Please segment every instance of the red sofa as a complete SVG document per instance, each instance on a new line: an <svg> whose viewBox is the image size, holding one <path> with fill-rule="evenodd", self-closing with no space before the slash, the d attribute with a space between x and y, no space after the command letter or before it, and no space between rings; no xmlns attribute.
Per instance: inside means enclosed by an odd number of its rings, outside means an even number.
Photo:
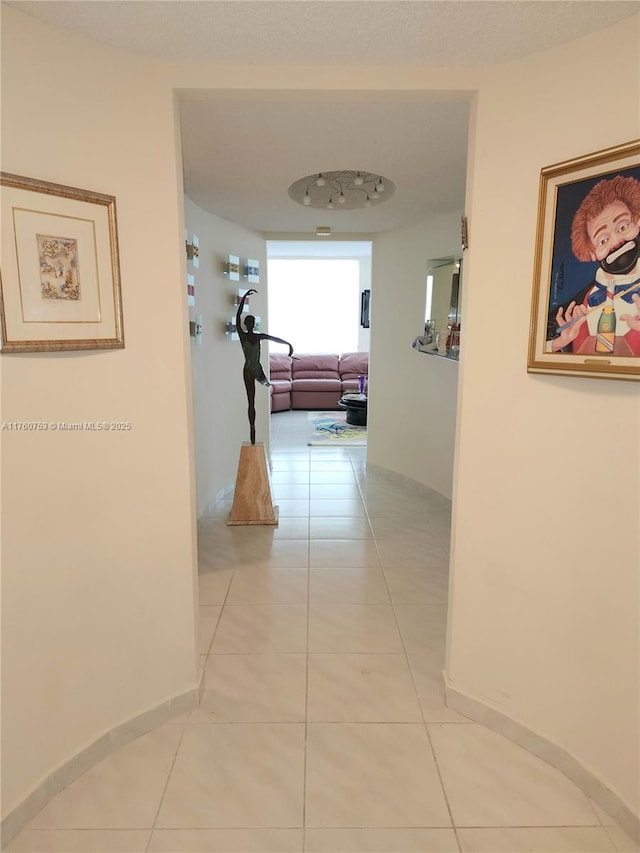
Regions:
<svg viewBox="0 0 640 853"><path fill-rule="evenodd" d="M272 412L290 409L338 409L338 401L344 393L357 391L359 375L363 375L368 378L368 352L352 352L341 354L294 354L293 357L277 354L270 354L271 408Z"/></svg>

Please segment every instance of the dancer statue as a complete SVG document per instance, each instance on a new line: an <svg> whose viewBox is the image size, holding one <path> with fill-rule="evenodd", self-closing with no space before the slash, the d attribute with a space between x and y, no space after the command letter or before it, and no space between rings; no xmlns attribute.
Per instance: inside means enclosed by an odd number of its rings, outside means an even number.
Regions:
<svg viewBox="0 0 640 853"><path fill-rule="evenodd" d="M248 296L253 293L257 293L256 289L249 289L242 297L236 315L236 330L239 336L245 359L245 364L243 370L243 376L247 394L251 445L255 444L255 381L267 387L271 385L265 374L260 361L260 344L262 340L268 340L288 346L290 357L293 353L293 348L291 344L283 339L266 334L254 332L255 320L254 315L247 315L244 319L245 330L242 324L242 314L245 302Z"/></svg>

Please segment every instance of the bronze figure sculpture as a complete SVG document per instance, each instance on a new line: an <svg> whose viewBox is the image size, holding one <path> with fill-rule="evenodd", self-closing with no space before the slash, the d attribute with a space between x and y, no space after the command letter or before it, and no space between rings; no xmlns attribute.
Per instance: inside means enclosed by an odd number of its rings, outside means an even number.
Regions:
<svg viewBox="0 0 640 853"><path fill-rule="evenodd" d="M255 444L255 381L267 387L271 385L265 374L260 361L261 341L268 340L288 346L290 357L293 353L293 347L288 341L263 333L254 332L255 322L255 316L248 314L244 320L245 329L242 324L242 315L245 302L248 296L253 293L257 293L256 289L250 289L242 296L236 315L236 328L241 344L245 358L243 373L244 382L247 394L251 445Z"/></svg>

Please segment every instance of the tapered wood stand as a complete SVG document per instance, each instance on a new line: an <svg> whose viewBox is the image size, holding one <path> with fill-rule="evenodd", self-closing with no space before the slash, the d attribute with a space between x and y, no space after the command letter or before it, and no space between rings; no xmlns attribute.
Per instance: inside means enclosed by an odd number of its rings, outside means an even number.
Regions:
<svg viewBox="0 0 640 853"><path fill-rule="evenodd" d="M273 507L269 475L263 443L252 444L248 442L243 442L241 449L236 481L233 504L227 521L227 525L278 525L277 507Z"/></svg>

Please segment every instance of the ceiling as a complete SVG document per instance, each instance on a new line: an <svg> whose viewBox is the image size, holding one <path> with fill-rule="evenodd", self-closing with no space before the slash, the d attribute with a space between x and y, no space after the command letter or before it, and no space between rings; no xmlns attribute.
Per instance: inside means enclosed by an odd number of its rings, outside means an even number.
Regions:
<svg viewBox="0 0 640 853"><path fill-rule="evenodd" d="M398 227L440 211L461 210L464 202L468 115L467 102L442 103L427 100L394 101L391 93L385 100L374 101L361 99L316 101L275 99L236 102L218 101L186 101L181 104L185 191L194 202L222 217L265 232L314 232L316 225L329 225L334 233L371 233ZM308 174L342 169L361 170L384 175L397 186L393 197L377 206L360 210L317 210L301 206L288 196L289 184Z"/></svg>
<svg viewBox="0 0 640 853"><path fill-rule="evenodd" d="M317 225L330 225L334 233L371 233L404 225L435 213L462 210L464 203L469 94L462 93L447 102L430 93L325 93L263 92L184 94L181 105L185 192L194 202L217 215L261 231L311 234ZM17 0L6 5L106 44L157 60L252 65L475 66L508 62L603 28L640 11L640 0L332 0L92 0ZM381 206L359 211L342 210L322 211L305 208L291 200L286 192L292 182L311 173L345 169L384 174L397 186L394 196Z"/></svg>

